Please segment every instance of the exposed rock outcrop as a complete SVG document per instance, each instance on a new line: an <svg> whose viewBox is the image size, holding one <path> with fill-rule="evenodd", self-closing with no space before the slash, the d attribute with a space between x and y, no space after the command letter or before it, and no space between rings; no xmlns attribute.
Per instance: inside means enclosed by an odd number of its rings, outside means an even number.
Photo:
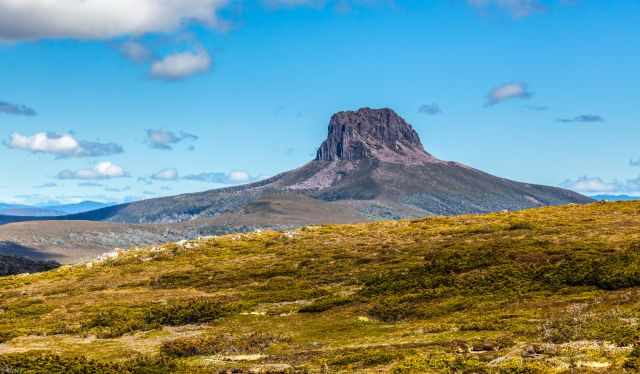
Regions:
<svg viewBox="0 0 640 374"><path fill-rule="evenodd" d="M377 159L382 161L408 164L432 161L436 159L425 151L417 133L407 122L392 110L387 108L381 109L364 108L357 111L346 111L335 114L330 121L328 137L322 144L317 152L316 161L354 161L370 159Z"/></svg>

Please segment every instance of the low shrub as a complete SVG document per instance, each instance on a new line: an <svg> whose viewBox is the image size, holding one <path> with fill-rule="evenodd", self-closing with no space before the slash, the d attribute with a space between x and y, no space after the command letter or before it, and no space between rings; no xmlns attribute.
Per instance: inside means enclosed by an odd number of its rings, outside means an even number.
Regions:
<svg viewBox="0 0 640 374"><path fill-rule="evenodd" d="M174 300L164 304L147 304L135 306L123 306L99 312L82 324L82 330L91 331L101 338L112 338L137 331L154 329L164 325L173 326L211 322L221 318L236 310L238 306L226 304L216 299L210 298L196 298L192 299Z"/></svg>
<svg viewBox="0 0 640 374"><path fill-rule="evenodd" d="M62 374L166 374L175 373L177 369L176 364L171 360L164 358L159 358L137 357L124 363L104 363L92 360L82 357L71 357L61 356L49 353L41 353L29 352L24 353L5 355L0 355L0 372L5 373L33 373Z"/></svg>
<svg viewBox="0 0 640 374"><path fill-rule="evenodd" d="M329 296L329 297L322 298L310 304L303 307L298 311L301 313L319 313L341 306L351 303L352 299L348 297Z"/></svg>
<svg viewBox="0 0 640 374"><path fill-rule="evenodd" d="M226 353L228 354L249 353L262 353L272 345L277 343L289 341L291 339L264 333L253 333L248 335L240 336L225 335L219 336L207 336L180 338L163 343L161 347L161 353L171 357L186 357L202 355L210 355Z"/></svg>
<svg viewBox="0 0 640 374"><path fill-rule="evenodd" d="M402 354L398 352L384 351L380 350L366 351L348 352L342 353L329 360L328 363L331 366L366 367L372 367L384 365L403 358Z"/></svg>
<svg viewBox="0 0 640 374"><path fill-rule="evenodd" d="M191 324L212 322L225 316L234 311L236 308L221 302L219 300L210 298L196 298L177 301L165 304L155 304L146 310L144 316L144 323L148 325L167 325L174 326Z"/></svg>

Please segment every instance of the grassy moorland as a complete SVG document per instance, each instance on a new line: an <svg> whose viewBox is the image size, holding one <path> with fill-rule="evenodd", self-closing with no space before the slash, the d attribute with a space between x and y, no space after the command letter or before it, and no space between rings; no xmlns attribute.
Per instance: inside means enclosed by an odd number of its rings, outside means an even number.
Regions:
<svg viewBox="0 0 640 374"><path fill-rule="evenodd" d="M0 278L0 373L195 373L242 372L541 373L617 373L640 371L640 203L629 202L543 208L512 213L434 218L353 225L316 226L285 233L269 232L224 236L149 248L135 249L93 264L63 267L46 273Z"/></svg>

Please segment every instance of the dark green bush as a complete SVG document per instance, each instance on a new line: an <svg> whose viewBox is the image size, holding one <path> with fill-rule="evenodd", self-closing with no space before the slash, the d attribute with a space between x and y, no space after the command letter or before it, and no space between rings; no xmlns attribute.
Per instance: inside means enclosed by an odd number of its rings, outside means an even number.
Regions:
<svg viewBox="0 0 640 374"><path fill-rule="evenodd" d="M228 305L216 299L208 298L196 298L192 299L173 300L165 304L148 304L133 306L122 306L98 312L90 319L81 324L84 331L91 331L101 338L109 338L116 337L142 330L152 330L164 325L173 326L211 322L223 317L236 310L237 306L233 305Z"/></svg>
<svg viewBox="0 0 640 374"><path fill-rule="evenodd" d="M47 353L28 352L28 353L13 354L0 356L0 372L4 373L55 374L164 374L175 373L177 368L175 363L165 358L157 358L137 357L125 363L104 363L80 357L68 357Z"/></svg>
<svg viewBox="0 0 640 374"><path fill-rule="evenodd" d="M318 300L310 304L303 307L298 311L301 313L319 313L344 305L351 303L352 299L348 297L342 297L330 296Z"/></svg>
<svg viewBox="0 0 640 374"><path fill-rule="evenodd" d="M401 353L388 351L372 350L374 351L368 351L348 352L340 354L328 361L330 366L346 366L369 367L373 367L388 364L403 357Z"/></svg>
<svg viewBox="0 0 640 374"><path fill-rule="evenodd" d="M254 333L249 335L239 336L226 335L220 336L207 336L180 338L170 341L164 342L161 347L161 353L168 356L175 357L186 357L202 355L211 355L225 353L260 353L269 348L272 344L289 341L290 339L263 333Z"/></svg>
<svg viewBox="0 0 640 374"><path fill-rule="evenodd" d="M146 310L144 316L144 323L148 325L169 325L173 326L211 322L223 317L235 310L235 308L223 303L218 300L210 298L197 298L171 302L166 304L155 304Z"/></svg>

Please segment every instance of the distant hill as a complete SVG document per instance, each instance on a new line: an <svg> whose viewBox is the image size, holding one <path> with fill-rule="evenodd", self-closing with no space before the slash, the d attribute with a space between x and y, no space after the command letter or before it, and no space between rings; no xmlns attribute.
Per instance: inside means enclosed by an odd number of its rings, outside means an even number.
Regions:
<svg viewBox="0 0 640 374"><path fill-rule="evenodd" d="M0 204L0 215L8 216L31 217L57 217L72 214L76 214L99 209L115 205L114 203L105 203L89 201L79 202L81 203L34 206L14 204Z"/></svg>
<svg viewBox="0 0 640 374"><path fill-rule="evenodd" d="M69 204L49 205L40 207L43 209L50 209L48 210L63 212L63 214L74 214L86 212L94 210L100 209L111 206L116 205L115 203L107 203L92 201L84 201L79 203Z"/></svg>
<svg viewBox="0 0 640 374"><path fill-rule="evenodd" d="M594 200L605 201L633 201L640 200L640 196L618 195L594 195L596 196L591 196Z"/></svg>

